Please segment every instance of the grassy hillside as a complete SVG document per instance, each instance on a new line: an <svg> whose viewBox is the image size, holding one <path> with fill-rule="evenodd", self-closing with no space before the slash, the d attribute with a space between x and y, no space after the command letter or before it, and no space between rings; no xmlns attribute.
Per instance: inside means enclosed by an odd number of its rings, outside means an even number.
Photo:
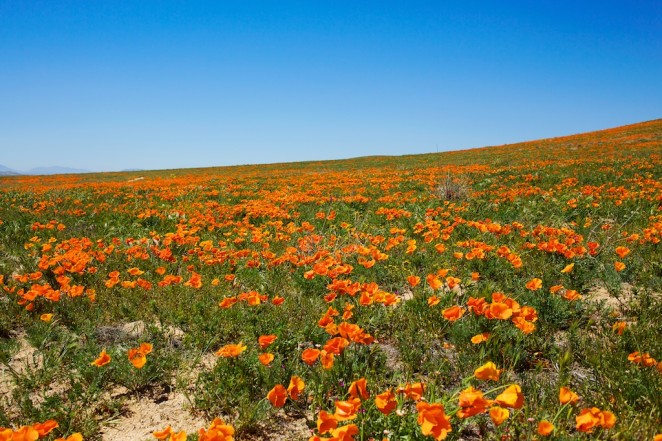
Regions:
<svg viewBox="0 0 662 441"><path fill-rule="evenodd" d="M214 439L422 440L427 439L653 439L662 426L662 119L597 132L465 151L397 157L370 157L335 161L77 175L0 177L0 428L0 440L14 431L36 431L50 440L80 432L85 439L155 439L151 432L173 426L161 434L166 439Z"/></svg>

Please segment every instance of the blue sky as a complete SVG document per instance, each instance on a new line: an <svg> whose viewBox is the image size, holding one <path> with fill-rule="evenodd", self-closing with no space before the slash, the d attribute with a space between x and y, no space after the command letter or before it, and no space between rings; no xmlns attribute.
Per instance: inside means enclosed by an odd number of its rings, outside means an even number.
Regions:
<svg viewBox="0 0 662 441"><path fill-rule="evenodd" d="M369 155L397 155L493 145L600 129L662 117L662 8L659 1L357 1L52 1L0 1L0 164L17 169L57 165L100 171L133 168L156 169L341 158Z"/></svg>

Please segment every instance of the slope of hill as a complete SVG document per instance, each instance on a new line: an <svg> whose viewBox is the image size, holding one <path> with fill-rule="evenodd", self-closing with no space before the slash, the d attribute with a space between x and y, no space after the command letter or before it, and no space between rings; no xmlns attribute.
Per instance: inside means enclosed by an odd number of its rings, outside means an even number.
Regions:
<svg viewBox="0 0 662 441"><path fill-rule="evenodd" d="M3 165L0 164L0 176L8 176L19 175L20 173Z"/></svg>
<svg viewBox="0 0 662 441"><path fill-rule="evenodd" d="M530 439L553 430L553 439L589 439L581 432L592 432L600 439L653 440L662 420L662 265L662 120L598 132L467 151L424 155L198 169L76 175L2 177L0 181L0 390L0 425L14 427L38 422L41 431L55 420L62 429L49 437L84 431L86 439L149 439L153 433L201 433L219 414L236 429L236 439L350 439L361 431L362 439L428 439L424 435L453 439Z"/></svg>

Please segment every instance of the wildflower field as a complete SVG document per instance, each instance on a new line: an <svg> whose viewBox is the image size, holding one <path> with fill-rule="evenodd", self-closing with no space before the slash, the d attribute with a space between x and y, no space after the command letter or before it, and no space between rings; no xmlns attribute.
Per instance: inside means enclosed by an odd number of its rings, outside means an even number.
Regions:
<svg viewBox="0 0 662 441"><path fill-rule="evenodd" d="M427 155L200 169L0 178L0 440L403 440L662 439L662 419L662 119L598 132L496 147Z"/></svg>

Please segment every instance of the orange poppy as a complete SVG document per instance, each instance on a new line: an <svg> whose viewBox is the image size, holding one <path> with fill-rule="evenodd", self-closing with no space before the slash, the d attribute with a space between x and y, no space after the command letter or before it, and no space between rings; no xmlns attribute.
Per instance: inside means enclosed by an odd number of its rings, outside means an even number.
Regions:
<svg viewBox="0 0 662 441"><path fill-rule="evenodd" d="M335 355L340 355L349 344L349 340L342 337L336 337L327 341L324 347L324 349L327 353L331 353Z"/></svg>
<svg viewBox="0 0 662 441"><path fill-rule="evenodd" d="M53 441L83 441L83 437L82 434L77 432L71 435L66 438L57 438Z"/></svg>
<svg viewBox="0 0 662 441"><path fill-rule="evenodd" d="M98 358L89 364L99 367L101 367L109 363L110 363L111 359L110 355L106 353L105 348L100 354Z"/></svg>
<svg viewBox="0 0 662 441"><path fill-rule="evenodd" d="M305 383L300 377L296 376L292 376L290 380L289 387L288 385L287 391L291 399L296 401L301 393L305 388Z"/></svg>
<svg viewBox="0 0 662 441"><path fill-rule="evenodd" d="M500 425L510 416L510 412L508 410L501 407L492 407L489 412L490 417L496 426Z"/></svg>
<svg viewBox="0 0 662 441"><path fill-rule="evenodd" d="M524 397L522 393L519 385L514 384L505 389L503 392L496 397L495 401L502 406L511 408L515 409L519 409L523 406L524 402Z"/></svg>
<svg viewBox="0 0 662 441"><path fill-rule="evenodd" d="M323 410L321 410L318 415L317 424L318 431L320 434L324 434L334 429L338 426L338 421L334 415L327 412Z"/></svg>
<svg viewBox="0 0 662 441"><path fill-rule="evenodd" d="M451 321L455 321L459 319L464 315L465 311L465 309L457 305L456 305L449 308L442 310L442 314L445 319Z"/></svg>
<svg viewBox="0 0 662 441"><path fill-rule="evenodd" d="M274 359L274 355L271 353L263 353L259 355L258 354L258 359L261 364L265 366L268 366Z"/></svg>
<svg viewBox="0 0 662 441"><path fill-rule="evenodd" d="M537 429L537 433L542 436L548 436L552 433L555 428L555 426L550 422L545 420L540 422Z"/></svg>
<svg viewBox="0 0 662 441"><path fill-rule="evenodd" d="M350 396L353 398L359 397L364 400L368 399L370 395L367 390L367 382L365 378L360 379L355 381L350 384L349 391Z"/></svg>
<svg viewBox="0 0 662 441"><path fill-rule="evenodd" d="M229 344L224 346L218 350L215 354L220 357L228 358L237 357L248 348L241 342L237 344Z"/></svg>
<svg viewBox="0 0 662 441"><path fill-rule="evenodd" d="M308 348L303 351L301 357L304 362L310 366L312 366L318 358L320 355L320 350L312 348Z"/></svg>
<svg viewBox="0 0 662 441"><path fill-rule="evenodd" d="M263 335L258 338L258 342L261 349L264 349L270 345L277 339L277 335Z"/></svg>
<svg viewBox="0 0 662 441"><path fill-rule="evenodd" d="M535 278L526 283L526 288L533 291L539 290L542 286L542 280L538 278Z"/></svg>
<svg viewBox="0 0 662 441"><path fill-rule="evenodd" d="M628 255L630 254L630 249L626 247L620 246L618 247L616 247L615 250L616 254L622 259Z"/></svg>
<svg viewBox="0 0 662 441"><path fill-rule="evenodd" d="M335 418L339 421L343 421L350 420L356 418L356 414L361 404L360 398L353 398L345 401L336 401L335 406L336 409L334 414Z"/></svg>
<svg viewBox="0 0 662 441"><path fill-rule="evenodd" d="M326 350L322 350L320 353L320 361L322 365L323 368L328 370L332 368L334 363L334 353L332 352L327 352Z"/></svg>
<svg viewBox="0 0 662 441"><path fill-rule="evenodd" d="M164 440L168 438L173 432L173 431L170 425L167 426L167 427L160 431L156 431L152 432L152 434L156 439L160 440Z"/></svg>
<svg viewBox="0 0 662 441"><path fill-rule="evenodd" d="M420 282L420 278L419 276L411 275L407 277L408 284L412 287L412 288L417 286Z"/></svg>
<svg viewBox="0 0 662 441"><path fill-rule="evenodd" d="M439 403L427 403L422 401L417 403L416 407L418 412L417 422L421 427L421 431L424 436L431 436L436 440L442 440L446 438L448 434L452 431L452 427L450 423L450 419L445 413L443 404Z"/></svg>
<svg viewBox="0 0 662 441"><path fill-rule="evenodd" d="M477 379L484 380L491 379L489 380L498 381L502 370L497 369L495 364L492 362L488 362L478 368L474 371L474 375Z"/></svg>
<svg viewBox="0 0 662 441"><path fill-rule="evenodd" d="M40 320L45 322L49 322L52 320L53 314L51 313L45 313L47 314L43 314L40 316Z"/></svg>
<svg viewBox="0 0 662 441"><path fill-rule="evenodd" d="M559 393L559 399L560 403L564 405L568 403L575 404L579 401L580 397L575 393L569 389L565 387L561 387Z"/></svg>
<svg viewBox="0 0 662 441"><path fill-rule="evenodd" d="M60 425L56 421L51 419L46 421L42 423L38 423L31 425L38 433L40 437L44 437L49 434L49 433Z"/></svg>
<svg viewBox="0 0 662 441"><path fill-rule="evenodd" d="M267 394L267 398L271 403L275 407L283 407L287 398L287 390L280 384L275 385Z"/></svg>
<svg viewBox="0 0 662 441"><path fill-rule="evenodd" d="M490 336L490 332L484 332L476 335L471 338L471 343L475 344L479 344L488 340Z"/></svg>
<svg viewBox="0 0 662 441"><path fill-rule="evenodd" d="M375 404L378 410L382 413L386 415L390 414L397 406L397 402L394 395L389 388L388 390L382 393L375 396Z"/></svg>

